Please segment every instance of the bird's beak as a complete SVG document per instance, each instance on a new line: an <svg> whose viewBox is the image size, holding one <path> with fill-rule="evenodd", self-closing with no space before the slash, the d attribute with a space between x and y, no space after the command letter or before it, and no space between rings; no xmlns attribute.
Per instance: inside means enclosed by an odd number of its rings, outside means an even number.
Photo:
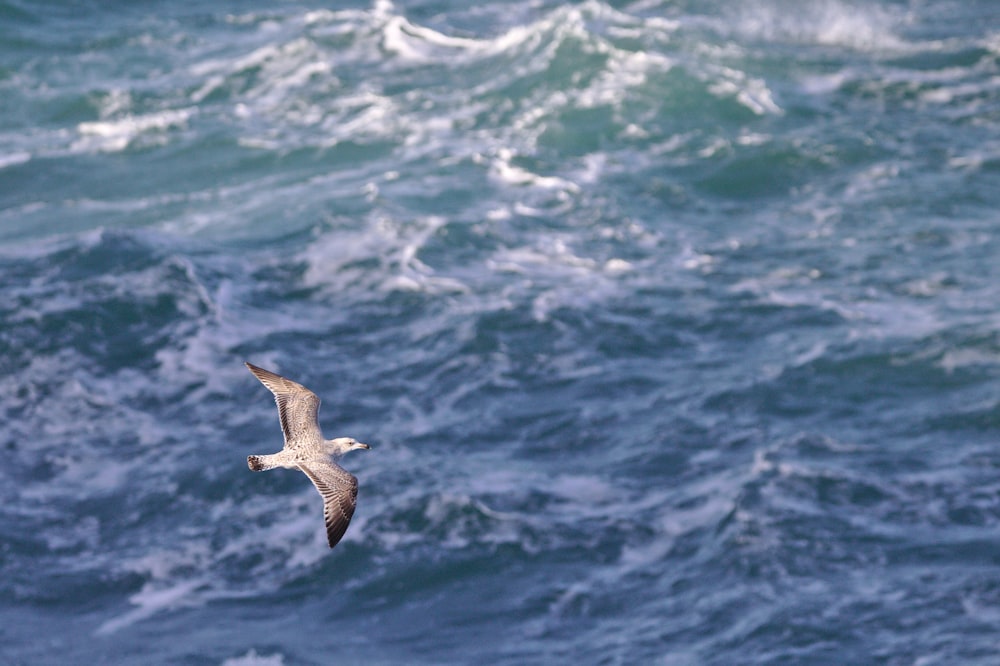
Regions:
<svg viewBox="0 0 1000 666"><path fill-rule="evenodd" d="M358 443L359 448L364 448L362 449L368 450L371 448L368 444L360 443Z"/></svg>

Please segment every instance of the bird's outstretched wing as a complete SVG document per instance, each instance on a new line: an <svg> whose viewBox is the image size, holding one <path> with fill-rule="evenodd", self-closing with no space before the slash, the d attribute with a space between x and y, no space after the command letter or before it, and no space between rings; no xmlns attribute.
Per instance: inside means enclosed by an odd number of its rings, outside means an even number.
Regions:
<svg viewBox="0 0 1000 666"><path fill-rule="evenodd" d="M284 436L286 449L292 449L319 443L322 437L317 418L320 400L315 394L304 386L272 372L263 369L247 362L245 366L274 394L279 414L279 419Z"/></svg>
<svg viewBox="0 0 1000 666"><path fill-rule="evenodd" d="M307 475L316 487L324 501L324 514L329 546L333 549L345 534L355 510L358 485L357 478L335 463L312 460L298 465L299 469Z"/></svg>

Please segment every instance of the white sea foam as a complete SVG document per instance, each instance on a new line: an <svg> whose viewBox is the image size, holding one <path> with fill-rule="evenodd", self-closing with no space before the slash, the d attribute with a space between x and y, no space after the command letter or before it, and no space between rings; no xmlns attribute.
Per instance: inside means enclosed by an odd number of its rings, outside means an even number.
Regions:
<svg viewBox="0 0 1000 666"><path fill-rule="evenodd" d="M846 2L839 0L823 0L805 3L786 0L761 0L750 3L742 3L733 7L734 16L727 16L727 22L731 29L751 38L846 47L865 51L898 49L903 43L894 31L904 18L884 7L868 3Z"/></svg>
<svg viewBox="0 0 1000 666"><path fill-rule="evenodd" d="M437 230L445 224L446 219L435 216L428 216L407 224L387 218L374 219L359 230L334 232L325 235L310 245L303 255L308 265L304 278L306 285L325 287L335 291L347 284L363 281L382 291L421 291L431 293L462 293L468 291L467 285L455 277L443 276L419 259L418 254ZM381 266L380 271L371 271L363 262L376 260Z"/></svg>
<svg viewBox="0 0 1000 666"><path fill-rule="evenodd" d="M176 584L165 587L152 585L147 583L139 592L130 596L130 602L137 607L118 616L103 622L96 631L96 635L110 635L136 622L147 619L159 612L194 605L198 605L191 599L192 593L203 585L204 581L195 579L181 581Z"/></svg>
<svg viewBox="0 0 1000 666"><path fill-rule="evenodd" d="M250 649L247 653L239 657L228 658L221 663L221 666L284 666L284 656L279 653L267 656L258 654L255 649Z"/></svg>
<svg viewBox="0 0 1000 666"><path fill-rule="evenodd" d="M770 90L763 79L749 76L744 72L730 67L712 66L708 71L713 75L708 87L709 92L720 97L731 97L757 115L774 114L782 114L782 109L774 101Z"/></svg>
<svg viewBox="0 0 1000 666"><path fill-rule="evenodd" d="M945 352L937 363L942 368L950 374L960 369L969 367L984 368L1000 366L1000 353L990 350L971 348L956 350L950 350ZM985 409L993 405L984 405Z"/></svg>
<svg viewBox="0 0 1000 666"><path fill-rule="evenodd" d="M605 479L592 475L570 474L563 474L551 479L546 485L548 491L564 499L575 502L580 506L587 509L595 509L604 513L609 502L617 498L619 494L618 490Z"/></svg>
<svg viewBox="0 0 1000 666"><path fill-rule="evenodd" d="M554 310L564 307L584 307L595 301L612 297L617 291L616 277L630 271L631 265L620 259L613 258L604 263L574 254L563 241L557 238L550 238L537 248L523 247L500 251L491 258L488 265L495 271L506 273L518 273L530 278L530 284L537 284L543 287L532 299L532 315L538 321L547 321Z"/></svg>
<svg viewBox="0 0 1000 666"><path fill-rule="evenodd" d="M529 185L543 189L562 190L572 193L579 192L580 188L574 183L560 177L536 175L525 169L511 164L514 155L512 151L504 149L499 152L493 163L493 171L498 179L509 185Z"/></svg>
<svg viewBox="0 0 1000 666"><path fill-rule="evenodd" d="M417 62L441 62L465 55L480 58L509 52L530 41L538 26L517 26L494 38L477 39L449 36L427 27L414 24L402 16L394 13L389 3L376 3L382 10L375 13L384 19L381 31L383 48L401 58Z"/></svg>
<svg viewBox="0 0 1000 666"><path fill-rule="evenodd" d="M651 73L666 73L674 67L674 60L664 55L651 51L630 51L606 46L609 52L609 58L607 64L599 76L577 96L577 103L584 108L606 105L616 107L625 101L630 91L640 88L646 84Z"/></svg>
<svg viewBox="0 0 1000 666"><path fill-rule="evenodd" d="M29 161L32 157L31 153L27 151L14 151L4 155L0 155L0 169L2 169L24 163Z"/></svg>
<svg viewBox="0 0 1000 666"><path fill-rule="evenodd" d="M103 152L115 152L122 151L141 137L151 143L163 143L167 140L164 133L168 130L182 128L197 111L193 107L163 111L144 115L130 115L114 120L87 122L80 123L77 127L80 138L72 145L71 150L86 152L95 150Z"/></svg>
<svg viewBox="0 0 1000 666"><path fill-rule="evenodd" d="M182 608L199 607L216 600L239 599L275 590L290 576L314 566L328 555L325 534L316 529L316 521L322 510L320 501L313 488L303 488L300 492L280 498L259 496L239 502L226 501L210 506L211 523L259 525L264 529L243 530L225 539L221 547L214 543L210 528L193 525L186 528L176 547L146 553L138 557L121 559L112 564L116 572L133 572L146 578L142 588L128 598L131 608L105 621L96 630L97 635L109 635L161 613ZM250 559L237 577L229 568L249 553ZM358 537L354 536L348 534L345 541Z"/></svg>

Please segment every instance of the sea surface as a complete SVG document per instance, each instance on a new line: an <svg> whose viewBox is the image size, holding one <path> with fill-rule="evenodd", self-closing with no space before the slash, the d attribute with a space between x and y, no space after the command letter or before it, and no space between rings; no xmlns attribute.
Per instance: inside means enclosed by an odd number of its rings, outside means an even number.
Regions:
<svg viewBox="0 0 1000 666"><path fill-rule="evenodd" d="M851 664L1000 664L1000 5L992 0L695 0L260 2L0 0L0 664L283 666L339 664ZM373 446L342 461L360 482L357 512L343 543L327 549L319 494L298 471L249 472L245 456L279 450L282 437L272 397L242 365L245 360L286 375L319 393L326 436L352 436Z"/></svg>

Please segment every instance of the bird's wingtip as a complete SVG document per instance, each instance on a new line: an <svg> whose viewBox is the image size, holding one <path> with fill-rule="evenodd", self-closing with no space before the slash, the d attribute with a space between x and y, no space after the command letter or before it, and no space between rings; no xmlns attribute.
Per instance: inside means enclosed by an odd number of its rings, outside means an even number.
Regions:
<svg viewBox="0 0 1000 666"><path fill-rule="evenodd" d="M250 372L259 378L262 373L267 374L275 374L262 368L247 361L244 361L244 364Z"/></svg>

